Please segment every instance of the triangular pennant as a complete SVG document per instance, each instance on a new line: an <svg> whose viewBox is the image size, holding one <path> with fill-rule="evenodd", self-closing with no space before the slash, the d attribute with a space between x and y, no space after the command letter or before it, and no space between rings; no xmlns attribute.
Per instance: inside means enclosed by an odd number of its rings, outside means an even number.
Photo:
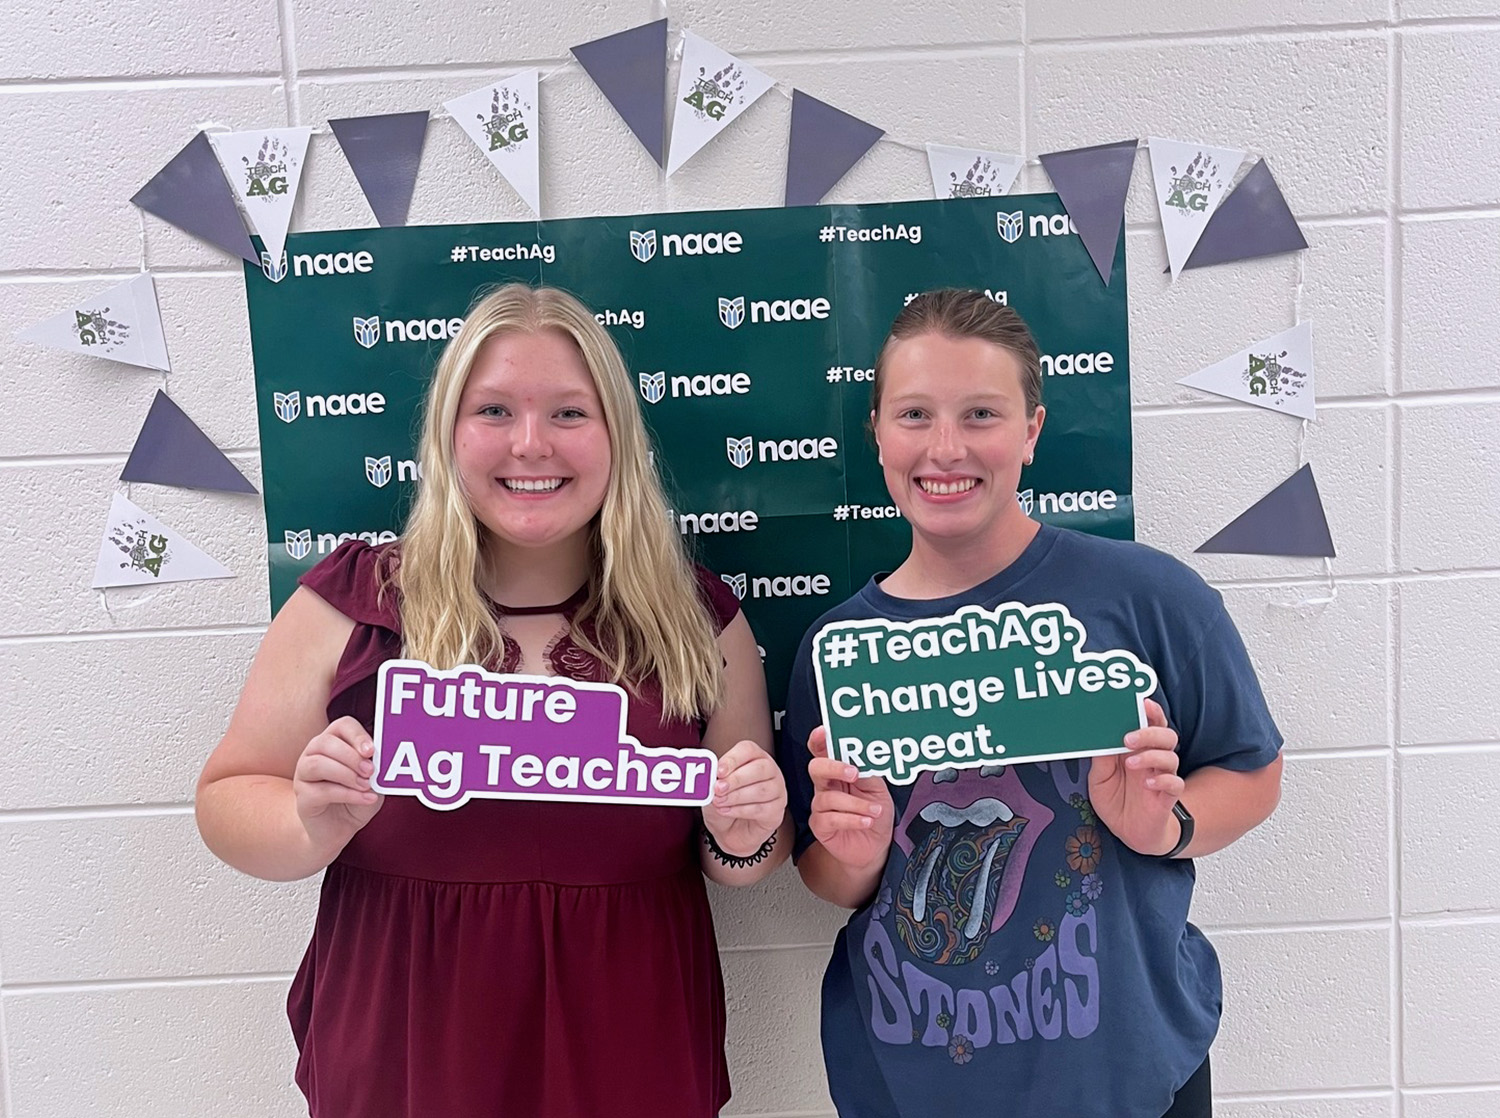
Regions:
<svg viewBox="0 0 1500 1118"><path fill-rule="evenodd" d="M444 103L447 110L539 218L541 214L539 183L539 156L538 71L532 68Z"/></svg>
<svg viewBox="0 0 1500 1118"><path fill-rule="evenodd" d="M1315 386L1310 322L1304 321L1179 380L1179 384L1309 420L1315 419Z"/></svg>
<svg viewBox="0 0 1500 1118"><path fill-rule="evenodd" d="M283 252L312 130L309 126L214 134L211 139L227 179L241 203L249 223L262 240L266 255L273 261L279 260Z"/></svg>
<svg viewBox="0 0 1500 1118"><path fill-rule="evenodd" d="M571 52L606 98L659 166L664 164L664 109L667 81L666 64L668 28L664 18L656 21L571 47Z"/></svg>
<svg viewBox="0 0 1500 1118"><path fill-rule="evenodd" d="M1024 163L1023 157L988 151L928 143L926 147L935 198L946 198L1001 195L1008 193Z"/></svg>
<svg viewBox="0 0 1500 1118"><path fill-rule="evenodd" d="M1225 553L1287 556L1336 557L1335 551L1321 499L1309 464L1304 466L1196 549L1197 553Z"/></svg>
<svg viewBox="0 0 1500 1118"><path fill-rule="evenodd" d="M1308 244L1263 158L1257 162L1212 214L1192 252L1183 267L1189 269L1307 249Z"/></svg>
<svg viewBox="0 0 1500 1118"><path fill-rule="evenodd" d="M795 89L793 94L784 201L785 206L816 205L884 134L883 130Z"/></svg>
<svg viewBox="0 0 1500 1118"><path fill-rule="evenodd" d="M1108 285L1123 223L1124 207L1139 141L1132 140L1044 154L1039 159L1102 279Z"/></svg>
<svg viewBox="0 0 1500 1118"><path fill-rule="evenodd" d="M234 577L233 573L175 531L135 505L117 492L113 497L107 522L100 545L92 585L96 588Z"/></svg>
<svg viewBox="0 0 1500 1118"><path fill-rule="evenodd" d="M194 489L222 490L232 492L257 493L255 488L201 429L163 392L158 390L132 450L120 476L121 481L152 483Z"/></svg>
<svg viewBox="0 0 1500 1118"><path fill-rule="evenodd" d="M152 275L144 272L130 280L74 304L68 309L20 332L17 339L68 352L100 357L136 366L165 372L169 370L167 350Z"/></svg>
<svg viewBox="0 0 1500 1118"><path fill-rule="evenodd" d="M405 226L425 140L429 111L421 111L350 118L330 119L328 123L342 149L379 224L384 227Z"/></svg>
<svg viewBox="0 0 1500 1118"><path fill-rule="evenodd" d="M1155 194L1168 255L1169 267L1174 277L1181 271L1212 215L1224 197L1245 155L1243 151L1151 137L1148 142Z"/></svg>
<svg viewBox="0 0 1500 1118"><path fill-rule="evenodd" d="M260 260L235 203L232 192L206 133L200 132L130 199L134 205L198 238L258 265Z"/></svg>
<svg viewBox="0 0 1500 1118"><path fill-rule="evenodd" d="M685 33L684 49L675 103L669 160L666 170L669 176L725 129L752 104L773 86L773 79L689 31Z"/></svg>

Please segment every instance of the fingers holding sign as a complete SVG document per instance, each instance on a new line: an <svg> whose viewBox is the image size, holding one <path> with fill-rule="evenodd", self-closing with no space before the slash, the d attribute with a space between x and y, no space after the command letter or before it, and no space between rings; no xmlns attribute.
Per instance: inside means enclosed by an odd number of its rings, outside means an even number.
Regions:
<svg viewBox="0 0 1500 1118"><path fill-rule="evenodd" d="M819 726L809 736L808 747L812 755L808 768L814 789L809 823L813 834L835 859L853 867L861 867L884 862L891 841L895 808L888 786L881 777L859 777L855 767L828 756L826 728Z"/></svg>
<svg viewBox="0 0 1500 1118"><path fill-rule="evenodd" d="M373 740L356 719L346 716L335 721L310 741L297 760L292 780L297 813L308 833L315 838L325 835L345 842L374 816L382 801L370 788L370 779L373 773Z"/></svg>
<svg viewBox="0 0 1500 1118"><path fill-rule="evenodd" d="M1153 700L1146 700L1147 727L1127 733L1122 742L1130 752L1094 757L1089 774L1089 797L1095 812L1114 835L1139 854L1158 855L1170 850L1176 843L1180 828L1172 814L1172 807L1184 790L1185 782L1179 774L1178 735L1168 724L1163 708Z"/></svg>

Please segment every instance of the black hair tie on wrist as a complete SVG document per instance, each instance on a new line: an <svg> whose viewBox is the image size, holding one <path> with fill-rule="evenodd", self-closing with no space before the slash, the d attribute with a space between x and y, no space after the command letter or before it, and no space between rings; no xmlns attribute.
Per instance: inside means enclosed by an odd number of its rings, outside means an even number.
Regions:
<svg viewBox="0 0 1500 1118"><path fill-rule="evenodd" d="M778 833L774 830L757 851L747 856L741 857L729 854L720 848L709 830L705 826L702 831L706 847L715 860L731 868L742 869L758 864L768 858L776 843Z"/></svg>

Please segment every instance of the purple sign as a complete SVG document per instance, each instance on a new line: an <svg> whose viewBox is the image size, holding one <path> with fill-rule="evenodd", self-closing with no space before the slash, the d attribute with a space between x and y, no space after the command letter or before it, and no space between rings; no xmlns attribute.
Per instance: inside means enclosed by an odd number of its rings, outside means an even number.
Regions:
<svg viewBox="0 0 1500 1118"><path fill-rule="evenodd" d="M418 660L389 660L378 675L372 789L386 795L413 795L437 811L456 809L473 797L683 806L701 806L712 801L717 757L708 749L648 748L626 733L627 695L617 685L574 681L559 677L493 674L471 664L441 672Z"/></svg>

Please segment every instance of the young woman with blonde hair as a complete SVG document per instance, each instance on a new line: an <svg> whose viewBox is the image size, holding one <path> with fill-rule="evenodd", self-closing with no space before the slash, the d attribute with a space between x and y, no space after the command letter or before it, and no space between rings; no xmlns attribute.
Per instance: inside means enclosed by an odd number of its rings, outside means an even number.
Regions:
<svg viewBox="0 0 1500 1118"><path fill-rule="evenodd" d="M313 1118L666 1115L709 1118L728 1100L722 985L703 877L736 886L760 879L786 857L785 786L767 751L771 729L757 647L734 596L721 581L687 562L649 458L647 436L618 350L584 306L559 290L508 285L478 302L442 356L428 393L420 449L423 482L404 537L394 545L346 544L308 573L269 627L228 730L202 771L197 798L198 825L208 846L233 867L276 881L325 872L316 929L288 999L302 1086ZM376 673L383 662L401 655L447 669L460 663L622 685L630 696L628 732L649 747L708 746L721 757L715 802L703 809L480 799L442 813L404 796L383 800L369 789Z"/></svg>

